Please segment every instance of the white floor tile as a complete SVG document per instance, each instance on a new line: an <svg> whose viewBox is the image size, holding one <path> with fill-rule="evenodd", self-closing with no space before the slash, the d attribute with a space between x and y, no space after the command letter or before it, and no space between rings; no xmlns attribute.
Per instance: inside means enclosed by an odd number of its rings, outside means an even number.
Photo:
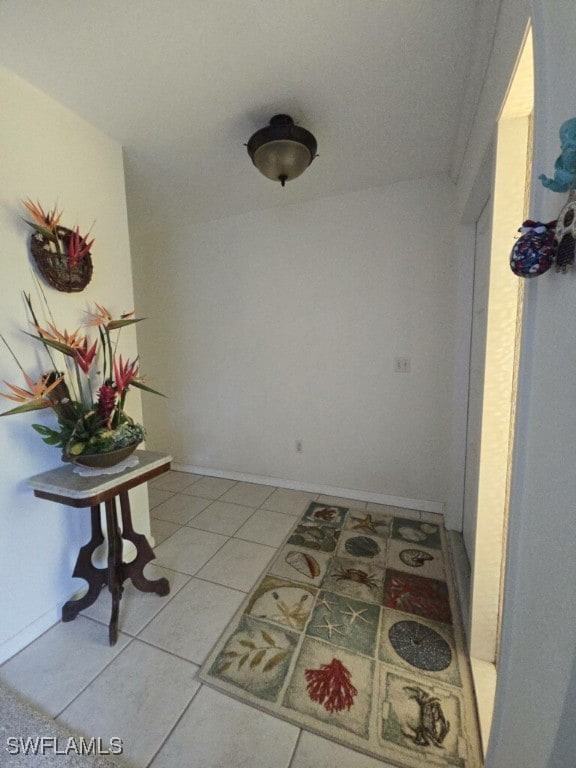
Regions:
<svg viewBox="0 0 576 768"><path fill-rule="evenodd" d="M231 619L245 597L244 593L219 585L193 578L162 610L140 633L139 638L198 664L202 664L205 658Z"/></svg>
<svg viewBox="0 0 576 768"><path fill-rule="evenodd" d="M192 527L224 535L232 536L254 512L254 508L228 503L219 500L208 504L209 506L193 518L188 524Z"/></svg>
<svg viewBox="0 0 576 768"><path fill-rule="evenodd" d="M296 520L291 516L280 513L267 510L257 510L235 534L237 538L277 547L282 543L290 531L296 523Z"/></svg>
<svg viewBox="0 0 576 768"><path fill-rule="evenodd" d="M81 692L123 648L130 639L127 635L119 634L117 644L110 648L107 627L79 615L73 622L59 622L35 641L5 663L0 669L0 678L17 690L26 698L39 706L50 715L55 716Z"/></svg>
<svg viewBox="0 0 576 768"><path fill-rule="evenodd" d="M219 500L256 508L260 507L263 503L274 491L274 487L251 483L239 482L221 497Z"/></svg>
<svg viewBox="0 0 576 768"><path fill-rule="evenodd" d="M194 494L198 496L210 499L216 499L220 497L235 485L237 481L222 478L210 477L204 477L195 484L194 489Z"/></svg>
<svg viewBox="0 0 576 768"><path fill-rule="evenodd" d="M196 675L198 669L195 665L138 641L134 640L94 682L66 709L58 719L70 727L88 736L99 736L106 740L114 736L122 739L124 750L122 759L134 766L146 766L168 735L199 686Z"/></svg>
<svg viewBox="0 0 576 768"><path fill-rule="evenodd" d="M390 764L340 745L308 732L302 731L290 768L395 768Z"/></svg>
<svg viewBox="0 0 576 768"><path fill-rule="evenodd" d="M163 474L152 480L149 485L154 488L168 491L181 492L198 480L201 476L188 473L171 470Z"/></svg>
<svg viewBox="0 0 576 768"><path fill-rule="evenodd" d="M261 507L265 509L295 516L300 516L306 509L311 502L317 499L318 494L310 493L305 491L277 488L265 501Z"/></svg>
<svg viewBox="0 0 576 768"><path fill-rule="evenodd" d="M143 592L135 588L129 579L125 582L123 595L120 602L119 619L119 629L127 634L136 635L179 591L189 580L189 576L162 568L150 562L146 567L144 572L146 577L150 579L155 579L163 577L168 578L170 585L170 594L166 596L160 596L154 593ZM103 590L95 603L83 611L83 615L90 617L107 625L110 621L111 603L111 596L107 590Z"/></svg>
<svg viewBox="0 0 576 768"><path fill-rule="evenodd" d="M200 665L296 521L312 501L427 520L426 513L342 498L172 471L149 483L152 534L156 539L156 560L145 568L148 578L168 577L172 591L166 598L138 591L127 581L120 607L120 632L117 646L108 646L109 594L105 589L96 602L72 623L59 623L0 668L0 678L45 710L88 737L99 736L104 740L116 735L124 740L125 753L122 757L131 768L369 768L392 768L388 764L302 730L204 686L195 678ZM489 732L495 675L477 665L473 672L479 689L479 704L484 740Z"/></svg>
<svg viewBox="0 0 576 768"><path fill-rule="evenodd" d="M154 546L156 546L180 529L181 526L173 522L158 519L150 516L151 533L154 540Z"/></svg>
<svg viewBox="0 0 576 768"><path fill-rule="evenodd" d="M193 575L227 542L227 537L221 535L187 527L183 527L162 543L155 549L156 559L156 564L186 574Z"/></svg>
<svg viewBox="0 0 576 768"><path fill-rule="evenodd" d="M207 507L210 502L208 499L182 494L175 494L171 498L157 506L151 512L151 516L157 519L165 520L180 525L184 525Z"/></svg>
<svg viewBox="0 0 576 768"><path fill-rule="evenodd" d="M171 498L174 494L173 492L160 489L151 486L148 488L148 492L149 506L150 510Z"/></svg>
<svg viewBox="0 0 576 768"><path fill-rule="evenodd" d="M194 699L162 749L149 768L288 768L300 729L281 720L260 712L233 699L203 686Z"/></svg>
<svg viewBox="0 0 576 768"><path fill-rule="evenodd" d="M197 573L198 577L247 592L253 585L272 557L276 552L275 548L255 543L242 541L237 539L230 539L206 565Z"/></svg>

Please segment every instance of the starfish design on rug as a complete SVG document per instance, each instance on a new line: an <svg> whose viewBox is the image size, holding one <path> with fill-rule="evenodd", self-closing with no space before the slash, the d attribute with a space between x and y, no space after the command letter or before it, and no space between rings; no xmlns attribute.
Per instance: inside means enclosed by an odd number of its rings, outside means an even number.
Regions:
<svg viewBox="0 0 576 768"><path fill-rule="evenodd" d="M334 604L334 602L327 600L325 596L319 598L316 604L318 608L319 607L323 607L326 608L328 612L332 613L332 607Z"/></svg>
<svg viewBox="0 0 576 768"><path fill-rule="evenodd" d="M377 526L384 526L387 524L383 522L375 522L373 519L371 514L367 513L364 518L352 517L352 520L356 521L356 524L352 527L357 530L365 530L374 533L378 534Z"/></svg>
<svg viewBox="0 0 576 768"><path fill-rule="evenodd" d="M361 614L365 614L368 609L364 609L357 611L348 604L347 605L348 611L341 610L340 613L343 616L350 616L350 625L353 625L356 619L363 621L368 624L372 623L366 618Z"/></svg>
<svg viewBox="0 0 576 768"><path fill-rule="evenodd" d="M344 635L344 633L338 630L345 625L341 624L336 624L332 623L328 617L325 617L325 624L319 625L315 625L315 629L326 629L330 640L332 637L333 632L337 634Z"/></svg>

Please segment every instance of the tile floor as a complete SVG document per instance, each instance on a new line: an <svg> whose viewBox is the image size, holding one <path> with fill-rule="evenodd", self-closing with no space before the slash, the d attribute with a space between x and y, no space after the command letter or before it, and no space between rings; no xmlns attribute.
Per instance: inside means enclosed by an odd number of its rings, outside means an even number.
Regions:
<svg viewBox="0 0 576 768"><path fill-rule="evenodd" d="M301 513L312 500L342 504L355 509L379 511L379 505L242 482L171 471L154 480L149 487L152 533L156 541L156 560L145 568L149 578L168 577L172 592L165 598L139 592L127 582L121 604L119 642L112 648L106 643L111 599L106 591L72 623L59 623L0 667L0 678L63 723L89 737L121 737L124 749L123 761L132 768L339 768L387 768L387 764L330 742L241 703L199 683L196 673L201 663ZM405 515L426 519L426 513L409 512Z"/></svg>

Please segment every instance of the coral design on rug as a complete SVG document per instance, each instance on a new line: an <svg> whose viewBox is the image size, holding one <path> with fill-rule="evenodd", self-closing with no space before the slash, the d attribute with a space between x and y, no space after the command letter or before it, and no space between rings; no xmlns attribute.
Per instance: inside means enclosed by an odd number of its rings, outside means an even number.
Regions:
<svg viewBox="0 0 576 768"><path fill-rule="evenodd" d="M434 620L452 624L452 619L447 586L445 582L389 569L386 572L384 587L384 605L388 607Z"/></svg>
<svg viewBox="0 0 576 768"><path fill-rule="evenodd" d="M307 669L304 674L307 681L307 689L311 700L323 705L328 712L339 712L345 709L349 710L353 704L358 692L351 681L351 673L336 657L328 664L322 664L320 669Z"/></svg>

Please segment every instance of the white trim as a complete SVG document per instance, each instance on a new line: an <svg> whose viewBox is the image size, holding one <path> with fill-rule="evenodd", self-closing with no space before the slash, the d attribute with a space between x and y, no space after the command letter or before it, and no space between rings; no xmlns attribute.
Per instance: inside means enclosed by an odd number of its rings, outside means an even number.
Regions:
<svg viewBox="0 0 576 768"><path fill-rule="evenodd" d="M271 477L228 471L224 471L174 462L170 465L173 470L213 477L224 478L244 482L248 482L277 487L351 499L440 514L444 513L445 504L441 502L418 500L384 494L342 488L325 485L320 485Z"/></svg>

